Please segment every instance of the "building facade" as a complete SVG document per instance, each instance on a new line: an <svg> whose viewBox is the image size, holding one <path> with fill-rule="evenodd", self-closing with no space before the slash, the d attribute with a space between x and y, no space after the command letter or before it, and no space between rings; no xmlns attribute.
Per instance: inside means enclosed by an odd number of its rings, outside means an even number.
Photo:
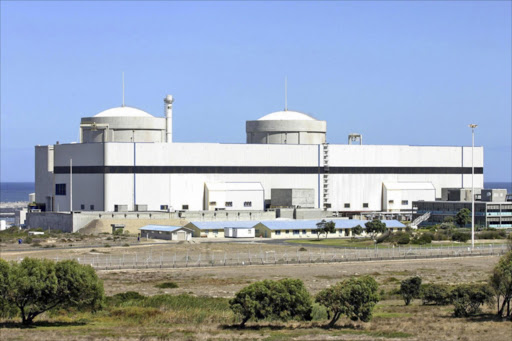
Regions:
<svg viewBox="0 0 512 341"><path fill-rule="evenodd" d="M212 204L223 200L221 209L230 210L228 199L208 199L209 189L219 198L240 193L212 190L229 188L228 183L257 183L261 186L252 191L246 190L249 199L235 197L244 205L236 209L255 209L252 201L257 201L257 210L270 208L272 189L294 189L309 190L315 208L336 211L343 213L383 211L389 208L389 198L384 199L386 188L393 188L395 198L407 197L416 182L423 184L399 209L412 210L412 200L419 200L417 193L428 193L428 200L441 197L442 188L466 188L471 186L471 147L447 146L367 145L337 145L325 143L326 123L308 115L292 111L283 111L263 116L260 120L247 122L247 144L189 143L176 143L172 141L172 96L165 99L165 117L156 117L135 108L123 107L109 109L97 115L83 118L79 143L39 146L35 147L36 175L36 201L41 209L47 211L104 211L109 212L132 211L199 211L216 209ZM483 188L483 147L475 147L475 187Z"/></svg>

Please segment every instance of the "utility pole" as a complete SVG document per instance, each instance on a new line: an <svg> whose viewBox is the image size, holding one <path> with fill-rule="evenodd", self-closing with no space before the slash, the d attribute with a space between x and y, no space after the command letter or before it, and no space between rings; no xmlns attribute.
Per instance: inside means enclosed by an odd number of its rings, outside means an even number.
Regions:
<svg viewBox="0 0 512 341"><path fill-rule="evenodd" d="M471 225L471 245L472 249L474 249L475 237L474 225L475 213L474 200L475 196L474 191L474 131L477 126L476 124L470 124L469 126L472 130L472 159L471 157L472 163L472 176L471 180L472 186L471 197L472 195L472 207L471 212L472 216Z"/></svg>

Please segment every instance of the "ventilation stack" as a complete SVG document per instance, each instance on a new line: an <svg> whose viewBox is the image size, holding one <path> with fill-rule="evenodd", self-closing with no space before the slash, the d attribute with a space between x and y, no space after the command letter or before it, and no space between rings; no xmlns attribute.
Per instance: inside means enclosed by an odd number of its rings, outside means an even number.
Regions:
<svg viewBox="0 0 512 341"><path fill-rule="evenodd" d="M165 99L164 98L165 108L166 129L166 142L168 143L172 143L172 105L174 100L172 96L173 95L167 95Z"/></svg>

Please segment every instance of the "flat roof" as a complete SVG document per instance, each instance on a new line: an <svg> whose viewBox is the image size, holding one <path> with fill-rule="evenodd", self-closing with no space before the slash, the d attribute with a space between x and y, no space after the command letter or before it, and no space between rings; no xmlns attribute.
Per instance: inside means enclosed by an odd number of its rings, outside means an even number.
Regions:
<svg viewBox="0 0 512 341"><path fill-rule="evenodd" d="M156 225L146 225L146 226L139 228L139 230L150 231L157 231L172 232L185 227L182 226L174 226ZM184 228L189 231L191 230Z"/></svg>
<svg viewBox="0 0 512 341"><path fill-rule="evenodd" d="M261 221L260 223L272 230L295 229L316 229L319 222L321 222L321 219L316 219L314 220L303 220L281 221ZM336 229L342 229L353 228L359 225L364 228L365 224L371 220L342 219L323 219L327 222L334 221ZM387 228L403 228L406 226L400 222L396 220L380 220L385 223Z"/></svg>
<svg viewBox="0 0 512 341"><path fill-rule="evenodd" d="M189 223L192 224L201 230L206 229L222 229L227 227L232 228L251 228L260 222L254 219L253 221L213 221L207 222L203 221L197 222L199 221L193 221Z"/></svg>

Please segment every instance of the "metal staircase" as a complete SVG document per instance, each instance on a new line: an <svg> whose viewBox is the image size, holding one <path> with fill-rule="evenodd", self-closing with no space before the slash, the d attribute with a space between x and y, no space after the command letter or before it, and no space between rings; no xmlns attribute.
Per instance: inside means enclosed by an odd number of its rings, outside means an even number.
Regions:
<svg viewBox="0 0 512 341"><path fill-rule="evenodd" d="M426 213L416 218L410 225L413 228L417 228L419 224L420 224L425 221L429 219L431 215L431 212L426 212Z"/></svg>
<svg viewBox="0 0 512 341"><path fill-rule="evenodd" d="M323 179L323 205L324 209L330 208L329 199L329 152L328 143L325 143L321 146L323 146L323 164L324 168Z"/></svg>

